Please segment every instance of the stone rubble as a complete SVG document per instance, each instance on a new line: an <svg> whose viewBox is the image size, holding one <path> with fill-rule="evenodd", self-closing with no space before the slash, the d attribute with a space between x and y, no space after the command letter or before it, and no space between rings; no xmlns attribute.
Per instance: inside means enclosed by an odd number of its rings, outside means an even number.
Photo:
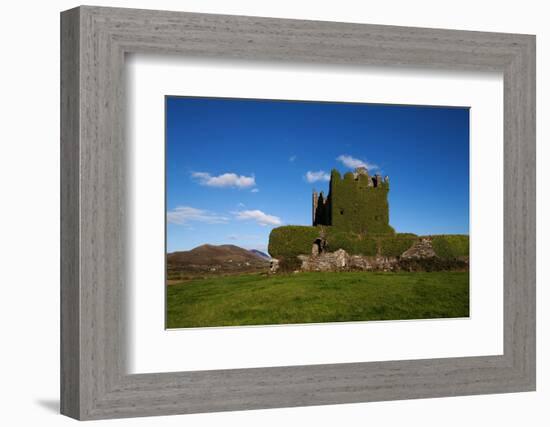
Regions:
<svg viewBox="0 0 550 427"><path fill-rule="evenodd" d="M271 258L270 263L270 267L269 272L273 274L273 273L277 273L280 267L280 261L274 258Z"/></svg>
<svg viewBox="0 0 550 427"><path fill-rule="evenodd" d="M436 257L436 254L433 248L431 238L421 238L414 243L412 247L407 250L402 254L400 258L406 260L411 260L424 259Z"/></svg>
<svg viewBox="0 0 550 427"><path fill-rule="evenodd" d="M375 271L391 271L395 270L399 260L395 257L349 255L344 249L340 249L334 252L326 252L316 256L300 255L297 258L302 262L301 267L301 271L348 271L352 270Z"/></svg>
<svg viewBox="0 0 550 427"><path fill-rule="evenodd" d="M361 271L431 271L460 269L468 269L469 257L462 257L456 260L443 260L437 256L433 248L431 237L420 238L415 244L398 257L386 257L379 254L375 256L351 255L341 248L333 252L313 251L311 255L300 255L296 258L302 263L298 271L311 272ZM279 261L272 258L270 272L275 273L280 270Z"/></svg>

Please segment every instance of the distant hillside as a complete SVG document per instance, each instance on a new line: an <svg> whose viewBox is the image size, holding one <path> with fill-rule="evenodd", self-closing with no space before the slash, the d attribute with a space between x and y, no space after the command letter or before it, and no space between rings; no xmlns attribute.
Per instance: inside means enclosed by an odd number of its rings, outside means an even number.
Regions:
<svg viewBox="0 0 550 427"><path fill-rule="evenodd" d="M270 261L271 259L271 257L267 254L261 251L256 249L253 249L249 251L251 252L257 256L258 256L263 259Z"/></svg>
<svg viewBox="0 0 550 427"><path fill-rule="evenodd" d="M180 251L167 254L167 260L168 274L169 278L176 278L187 273L207 273L211 274L248 272L261 271L266 271L269 265L269 258L264 258L268 255L263 254L259 251L250 251L234 245L215 245L205 244L188 251Z"/></svg>

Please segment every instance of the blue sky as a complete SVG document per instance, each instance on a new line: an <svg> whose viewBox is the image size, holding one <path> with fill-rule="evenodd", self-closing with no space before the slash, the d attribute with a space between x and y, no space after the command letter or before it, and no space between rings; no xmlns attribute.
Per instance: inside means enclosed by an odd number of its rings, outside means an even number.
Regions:
<svg viewBox="0 0 550 427"><path fill-rule="evenodd" d="M284 224L311 225L311 194L313 189L328 192L328 175L333 167L345 172L360 164L366 164L371 174L377 173L390 176L390 224L399 232L413 232L419 234L469 233L469 108L258 100L175 97L166 97L166 135L167 251L187 250L202 244L233 244L250 249L266 250L271 228Z"/></svg>

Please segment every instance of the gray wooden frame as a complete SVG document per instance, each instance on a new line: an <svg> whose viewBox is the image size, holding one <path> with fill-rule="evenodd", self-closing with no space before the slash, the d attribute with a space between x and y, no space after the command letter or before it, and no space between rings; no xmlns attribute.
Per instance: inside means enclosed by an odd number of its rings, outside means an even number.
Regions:
<svg viewBox="0 0 550 427"><path fill-rule="evenodd" d="M535 390L535 36L416 28L94 7L84 6L61 13L61 412L78 420L299 406L475 394L527 391ZM235 58L356 65L364 64L429 67L457 70L490 70L504 73L504 354L493 356L204 371L127 375L125 368L125 285L126 269L124 96L124 57L129 52L169 53L198 57Z"/></svg>

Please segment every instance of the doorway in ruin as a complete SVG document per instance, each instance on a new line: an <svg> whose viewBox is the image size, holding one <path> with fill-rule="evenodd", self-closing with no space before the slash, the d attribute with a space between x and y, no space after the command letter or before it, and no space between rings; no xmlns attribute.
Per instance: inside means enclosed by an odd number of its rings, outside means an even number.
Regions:
<svg viewBox="0 0 550 427"><path fill-rule="evenodd" d="M313 242L312 249L312 255L315 256L322 254L325 251L326 247L326 240L322 238L318 238Z"/></svg>

